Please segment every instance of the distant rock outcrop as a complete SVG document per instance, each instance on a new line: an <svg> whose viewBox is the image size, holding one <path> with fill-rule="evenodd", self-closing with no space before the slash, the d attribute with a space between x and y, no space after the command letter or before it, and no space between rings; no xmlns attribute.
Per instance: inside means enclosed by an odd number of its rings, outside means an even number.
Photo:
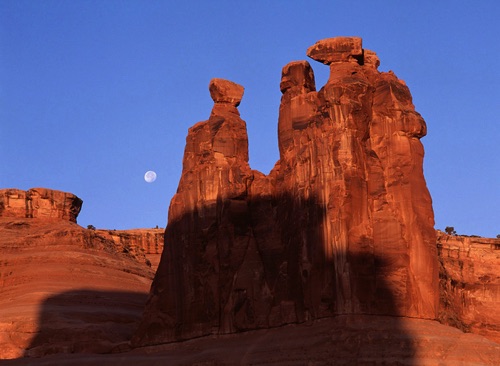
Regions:
<svg viewBox="0 0 500 366"><path fill-rule="evenodd" d="M26 191L15 189L0 189L0 217L37 218L69 220L76 223L76 219L81 209L83 201L73 194L55 190L43 188L33 188Z"/></svg>
<svg viewBox="0 0 500 366"><path fill-rule="evenodd" d="M437 242L440 266L440 300L439 319L442 323L456 327L466 332L470 332L482 335L500 344L500 314L499 310L500 298L500 239L493 239L470 236L462 236L448 235L442 232L438 232Z"/></svg>
<svg viewBox="0 0 500 366"><path fill-rule="evenodd" d="M198 123L189 129L178 191L171 201L163 255L154 282L141 326L134 339L136 345L155 344L207 335L278 326L342 314L374 314L436 319L438 306L438 266L431 199L422 173L423 149L420 139L426 132L425 122L414 109L408 87L391 72L387 73L377 71L379 62L375 53L362 48L361 39L344 37L320 41L308 50L308 56L330 66L330 79L320 91L316 91L313 71L307 61L292 62L283 68L281 84L282 97L278 125L280 158L269 175L252 170L248 163L248 142L245 122L241 119L237 108L243 93L243 87L229 81L214 78L208 87L215 103L208 121Z"/></svg>
<svg viewBox="0 0 500 366"><path fill-rule="evenodd" d="M135 256L140 261L145 261L153 270L157 270L164 244L164 229L156 228L151 229L140 229L118 230L110 230L98 229L94 231L95 235L106 240L112 240L117 248L123 252Z"/></svg>

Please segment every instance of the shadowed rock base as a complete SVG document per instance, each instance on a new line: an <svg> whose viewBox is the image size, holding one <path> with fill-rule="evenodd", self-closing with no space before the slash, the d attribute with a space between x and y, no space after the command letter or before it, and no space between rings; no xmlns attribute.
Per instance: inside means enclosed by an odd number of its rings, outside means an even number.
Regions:
<svg viewBox="0 0 500 366"><path fill-rule="evenodd" d="M124 251L112 241L97 235L94 230L87 230L70 221L34 218L20 218L0 217L0 359L27 356L41 357L49 354L75 352L109 352L121 343L128 342L140 318L154 272L145 264L142 256Z"/></svg>
<svg viewBox="0 0 500 366"><path fill-rule="evenodd" d="M33 360L25 359L4 362L8 366L33 364L40 365L143 365L147 366L162 365L307 365L496 365L500 355L500 346L477 335L465 334L454 328L444 326L434 321L417 319L373 316L340 316L332 318L318 320L312 323L220 336L209 336L179 343L173 343L160 346L140 348L123 354L103 355L57 355L47 358Z"/></svg>

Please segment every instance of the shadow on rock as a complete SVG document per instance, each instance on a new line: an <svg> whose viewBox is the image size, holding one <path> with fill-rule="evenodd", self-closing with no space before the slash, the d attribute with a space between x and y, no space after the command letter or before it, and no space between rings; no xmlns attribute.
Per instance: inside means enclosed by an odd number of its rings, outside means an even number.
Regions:
<svg viewBox="0 0 500 366"><path fill-rule="evenodd" d="M40 309L38 332L25 352L25 357L40 357L52 354L69 353L109 353L129 349L128 342L136 328L139 321L148 295L143 293L87 290L85 289L66 292L49 297L45 300Z"/></svg>
<svg viewBox="0 0 500 366"><path fill-rule="evenodd" d="M237 364L268 362L262 357L271 355L282 364L294 364L294 359L307 360L309 356L323 364L350 364L388 361L395 359L411 364L415 351L412 336L406 331L400 317L407 315L411 290L407 288L404 279L408 272L405 266L406 254L388 253L385 257L383 245L377 248L372 238L363 235L333 240L327 236L342 231L327 219L327 207L312 195L306 198L293 194L283 193L279 195L265 195L255 198L221 199L209 205L205 204L170 221L165 234L165 247L141 325L131 341L135 347L152 346L207 336L219 336L221 344L210 341L215 350L206 349L200 357L188 356L197 362L231 360ZM236 333L246 344L234 344L235 352L221 345L229 340L223 335ZM298 328L282 327L296 323ZM321 354L314 355L315 347ZM317 327L319 334L311 331Z"/></svg>

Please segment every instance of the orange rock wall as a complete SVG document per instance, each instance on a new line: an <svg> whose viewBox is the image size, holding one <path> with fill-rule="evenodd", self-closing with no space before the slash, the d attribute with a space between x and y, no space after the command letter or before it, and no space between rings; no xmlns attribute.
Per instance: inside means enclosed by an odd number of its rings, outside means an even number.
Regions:
<svg viewBox="0 0 500 366"><path fill-rule="evenodd" d="M153 270L157 270L164 244L164 229L158 229L141 229L119 230L95 230L95 234L108 240L112 240L119 249L123 252L134 254L139 258L144 257L148 260L145 262L150 265Z"/></svg>
<svg viewBox="0 0 500 366"><path fill-rule="evenodd" d="M76 196L70 193L43 188L33 188L27 191L16 189L4 189L0 190L0 217L36 218L55 219L62 219L76 222L76 219L81 209L83 201Z"/></svg>
<svg viewBox="0 0 500 366"><path fill-rule="evenodd" d="M145 257L124 252L114 242L67 220L31 218L0 217L0 359L27 356L41 357L48 354L88 352L109 353L116 346L129 340L140 318L154 272L144 264Z"/></svg>
<svg viewBox="0 0 500 366"><path fill-rule="evenodd" d="M482 335L500 343L500 314L499 310L500 298L500 239L492 239L475 237L451 236L439 231L437 241L440 266L440 300L439 319L442 323L457 327L467 332L471 332Z"/></svg>

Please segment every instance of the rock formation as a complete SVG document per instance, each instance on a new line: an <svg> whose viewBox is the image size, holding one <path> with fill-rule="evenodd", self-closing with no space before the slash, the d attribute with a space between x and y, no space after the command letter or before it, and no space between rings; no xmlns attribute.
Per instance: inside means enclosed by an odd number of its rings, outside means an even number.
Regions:
<svg viewBox="0 0 500 366"><path fill-rule="evenodd" d="M119 230L108 230L98 229L94 231L95 235L105 240L112 240L114 243L116 248L124 253L128 253L133 256L139 261L145 261L153 270L157 270L164 244L164 229L156 228L158 229L141 229Z"/></svg>
<svg viewBox="0 0 500 366"><path fill-rule="evenodd" d="M414 109L408 87L391 72L387 73L377 71L379 61L375 53L362 48L361 38L343 38L324 39L308 49L308 56L330 66L330 79L320 91L316 91L313 71L307 61L291 62L283 68L281 84L282 97L278 125L280 158L269 175L251 170L248 164L248 143L245 124L237 109L243 94L243 87L229 81L218 79L211 80L209 90L215 103L209 119L189 128L178 190L171 202L164 250L140 328L133 341L137 345L155 344L207 335L278 326L342 314L381 314L433 319L438 315L438 269L432 205L422 172L423 149L420 139L426 132L425 122Z"/></svg>
<svg viewBox="0 0 500 366"><path fill-rule="evenodd" d="M227 364L268 364L272 359L278 364L317 362L334 359L348 364L392 361L396 363L469 363L494 365L500 354L499 345L476 335L466 334L433 321L408 318L354 314L312 321L302 326L285 327L218 338L207 337L194 341L129 351L129 340L140 318L153 272L143 263L162 248L161 229L108 230L86 230L65 219L45 218L25 218L22 210L21 217L0 217L0 359L25 356L8 364L31 365L34 357L57 356L37 360L35 364L135 365L155 362L179 365L202 363ZM499 240L470 237L448 236L438 232L441 286L440 320L463 330L482 334L493 340L498 340L496 312L498 282L497 269ZM269 226L261 226L260 230L269 230ZM202 348L205 352L192 352Z"/></svg>
<svg viewBox="0 0 500 366"><path fill-rule="evenodd" d="M440 298L439 320L443 323L456 327L466 332L471 332L482 335L500 344L500 315L498 307L500 303L500 239L490 239L477 237L455 236L448 235L442 232L438 232L437 241L440 266Z"/></svg>
<svg viewBox="0 0 500 366"><path fill-rule="evenodd" d="M124 251L123 247L93 230L84 229L75 223L82 201L73 194L46 189L38 188L26 192L14 189L0 190L1 203L0 218L0 359L28 356L40 357L48 354L82 352L107 353L118 347L126 346L140 318L154 272L145 264L146 258L141 251Z"/></svg>
<svg viewBox="0 0 500 366"><path fill-rule="evenodd" d="M408 88L391 73L377 72L379 61L375 53L362 48L361 39L344 37L319 41L307 51L310 57L331 67L330 80L317 92L312 67L305 61L294 61L284 67L280 87L283 94L278 123L280 158L268 176L249 168L246 127L237 109L243 95L243 86L217 78L208 85L214 104L209 120L197 124L189 130L178 191L171 202L163 254L140 325L140 318L153 273L147 262L161 251L160 229L112 230L86 230L75 223L82 201L72 194L44 189L0 190L0 358L29 357L5 362L14 365L32 365L34 357L58 354L35 363L55 365L246 364L460 364L497 365L500 358L498 319L499 286L498 267L500 240L446 235L434 232L431 202L422 173L423 148L419 140L426 133L424 120L414 110ZM130 350L130 338L139 325L131 345L152 345L212 334L217 336ZM462 330L479 333L489 338L463 332L432 320L437 319ZM265 331L241 332L262 327Z"/></svg>
<svg viewBox="0 0 500 366"><path fill-rule="evenodd" d="M33 188L26 191L15 189L0 189L0 217L5 217L59 219L69 220L76 223L76 219L80 211L82 204L82 200L73 194L44 188Z"/></svg>

